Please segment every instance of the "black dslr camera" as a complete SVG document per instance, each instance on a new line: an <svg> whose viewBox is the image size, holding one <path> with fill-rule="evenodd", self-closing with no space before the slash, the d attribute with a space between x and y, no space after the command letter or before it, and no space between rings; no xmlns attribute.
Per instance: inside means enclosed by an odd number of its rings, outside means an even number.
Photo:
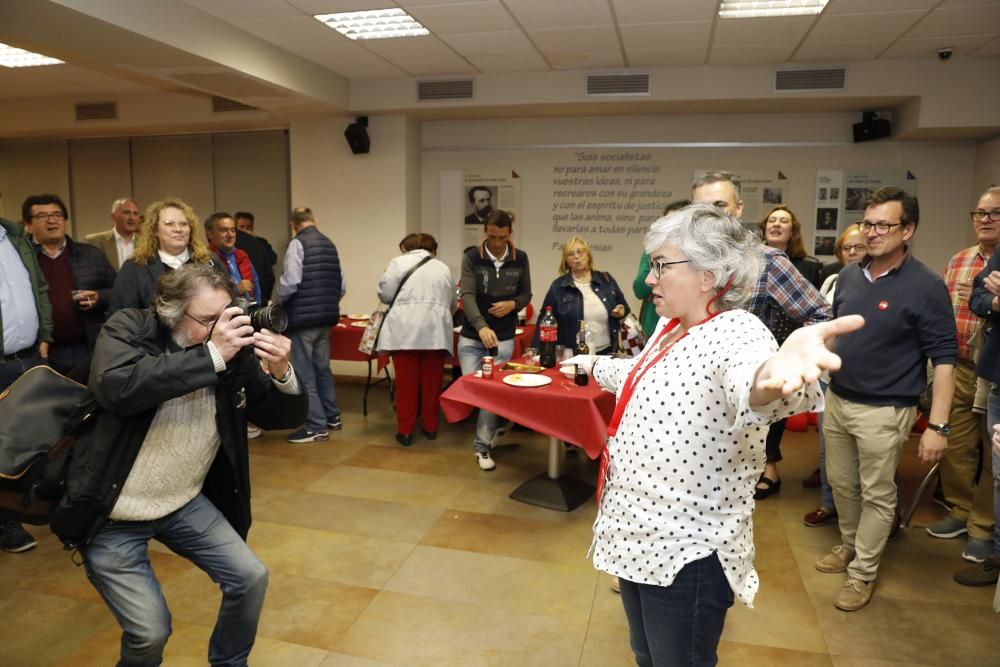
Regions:
<svg viewBox="0 0 1000 667"><path fill-rule="evenodd" d="M240 296L232 301L231 306L239 307L245 315L249 316L254 331L258 332L265 328L275 333L283 333L287 328L287 316L283 307L277 304L263 306Z"/></svg>

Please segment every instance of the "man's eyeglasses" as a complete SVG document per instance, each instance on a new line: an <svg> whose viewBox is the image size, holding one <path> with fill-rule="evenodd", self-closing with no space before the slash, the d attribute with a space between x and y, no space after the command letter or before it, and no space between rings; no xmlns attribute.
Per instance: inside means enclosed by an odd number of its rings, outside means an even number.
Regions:
<svg viewBox="0 0 1000 667"><path fill-rule="evenodd" d="M649 269L653 274L654 278L659 279L664 267L678 264L689 263L691 259L668 261L658 258L654 258L650 257L648 261Z"/></svg>
<svg viewBox="0 0 1000 667"><path fill-rule="evenodd" d="M852 245L845 245L841 248L844 253L857 253L866 252L866 244L854 244Z"/></svg>
<svg viewBox="0 0 1000 667"><path fill-rule="evenodd" d="M190 318L210 331L215 325L221 315L215 318L208 322L206 322L190 314L189 312L185 311L184 315Z"/></svg>
<svg viewBox="0 0 1000 667"><path fill-rule="evenodd" d="M1000 222L1000 209L995 209L988 211L979 209L974 211L970 212L970 217L973 222L981 222L988 219L993 222Z"/></svg>
<svg viewBox="0 0 1000 667"><path fill-rule="evenodd" d="M55 212L41 212L33 214L31 216L32 221L38 222L51 220L56 221L64 220L66 217L60 210Z"/></svg>
<svg viewBox="0 0 1000 667"><path fill-rule="evenodd" d="M894 227L900 226L904 223L889 223L880 221L874 223L866 221L857 222L857 227L862 233L867 235L873 228L878 236L883 236L888 234Z"/></svg>

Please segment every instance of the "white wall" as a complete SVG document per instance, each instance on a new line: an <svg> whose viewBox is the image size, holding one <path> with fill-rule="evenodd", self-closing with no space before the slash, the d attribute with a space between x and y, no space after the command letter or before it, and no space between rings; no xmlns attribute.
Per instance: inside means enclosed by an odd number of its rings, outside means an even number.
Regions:
<svg viewBox="0 0 1000 667"><path fill-rule="evenodd" d="M942 270L952 254L966 244L964 223L978 149L972 141L851 143L850 133L855 114L813 114L778 116L650 116L573 119L528 119L504 121L427 122L423 131L422 212L425 229L441 236L459 228L460 219L439 224L441 175L451 170L512 169L521 176L522 189L520 225L521 245L531 257L533 302L539 306L551 281L556 277L560 252L552 246L570 235L552 233L553 167L573 163L581 146L608 144L618 146L609 150L651 153L652 163L661 167L658 184L671 192L662 203L688 197L694 170L715 168L736 171L782 172L788 179L786 201L804 222L807 244L811 248L816 169L904 168L917 175L922 217L914 248L915 255L935 271ZM595 254L600 269L610 271L629 298L642 248L642 235L596 235L586 240L613 246L610 252ZM724 148L708 145L728 141Z"/></svg>

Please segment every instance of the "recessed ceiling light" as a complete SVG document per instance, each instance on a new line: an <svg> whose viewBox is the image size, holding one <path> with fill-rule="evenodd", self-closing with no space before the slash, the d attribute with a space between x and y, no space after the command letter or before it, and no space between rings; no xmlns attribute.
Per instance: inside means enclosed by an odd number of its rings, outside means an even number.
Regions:
<svg viewBox="0 0 1000 667"><path fill-rule="evenodd" d="M812 15L819 14L827 4L828 0L763 0L753 1L731 0L722 0L718 15L720 19L735 18L759 18L766 17Z"/></svg>
<svg viewBox="0 0 1000 667"><path fill-rule="evenodd" d="M10 68L40 66L58 64L64 64L63 61L0 43L0 66L4 66Z"/></svg>
<svg viewBox="0 0 1000 667"><path fill-rule="evenodd" d="M431 33L415 19L399 8L314 15L316 19L348 38L354 40L383 39L403 37L425 36Z"/></svg>

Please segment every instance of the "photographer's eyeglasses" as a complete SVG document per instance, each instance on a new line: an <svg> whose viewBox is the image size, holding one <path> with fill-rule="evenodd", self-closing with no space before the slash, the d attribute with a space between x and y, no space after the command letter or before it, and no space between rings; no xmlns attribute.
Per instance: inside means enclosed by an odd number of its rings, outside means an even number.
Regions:
<svg viewBox="0 0 1000 667"><path fill-rule="evenodd" d="M221 315L215 318L208 322L206 322L190 314L189 312L185 311L184 315L190 318L210 331L212 330Z"/></svg>
<svg viewBox="0 0 1000 667"><path fill-rule="evenodd" d="M664 267L678 264L689 263L690 259L670 261L667 261L660 258L654 258L650 257L648 261L650 271L652 272L655 279L659 279Z"/></svg>
<svg viewBox="0 0 1000 667"><path fill-rule="evenodd" d="M856 223L859 230L866 236L873 228L878 236L886 236L894 227L901 226L904 223L889 223L880 221L874 223L866 221Z"/></svg>
<svg viewBox="0 0 1000 667"><path fill-rule="evenodd" d="M978 209L977 210L970 212L970 217L973 222L982 222L987 220L987 219L993 222L1000 222L1000 209L994 209L989 211Z"/></svg>

